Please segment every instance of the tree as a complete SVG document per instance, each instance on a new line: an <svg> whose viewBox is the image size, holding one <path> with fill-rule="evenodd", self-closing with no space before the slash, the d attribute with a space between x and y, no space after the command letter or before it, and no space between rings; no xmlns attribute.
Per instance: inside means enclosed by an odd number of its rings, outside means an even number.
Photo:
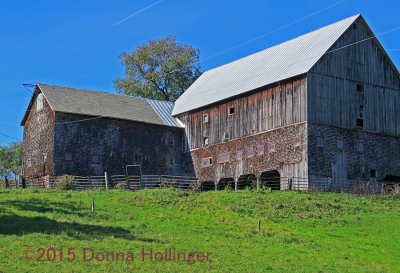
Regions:
<svg viewBox="0 0 400 273"><path fill-rule="evenodd" d="M199 63L199 50L189 45L178 43L173 35L162 39L150 41L146 44L139 46L132 52L125 52L120 55L121 62L125 67L125 73L126 77L121 79L119 78L114 81L116 90L120 93L137 96L145 98L169 101L174 101L201 75Z"/></svg>
<svg viewBox="0 0 400 273"><path fill-rule="evenodd" d="M0 175L4 177L4 182L5 180L6 187L9 187L8 181L8 177L13 173L15 179L21 174L22 170L22 142L15 142L7 146L0 146Z"/></svg>

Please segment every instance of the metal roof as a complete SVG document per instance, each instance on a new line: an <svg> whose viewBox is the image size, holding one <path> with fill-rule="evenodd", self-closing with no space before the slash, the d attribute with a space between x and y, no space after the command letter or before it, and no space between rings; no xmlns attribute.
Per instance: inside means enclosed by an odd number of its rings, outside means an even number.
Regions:
<svg viewBox="0 0 400 273"><path fill-rule="evenodd" d="M308 72L339 38L361 15L356 15L316 30L304 35L235 61L205 72L182 94L176 102L172 115L176 115L206 106L225 99L286 79L303 74Z"/></svg>
<svg viewBox="0 0 400 273"><path fill-rule="evenodd" d="M172 116L172 112L174 107L174 103L172 102L163 101L147 99L149 103L157 113L166 125L177 127L184 127L182 123L176 118Z"/></svg>
<svg viewBox="0 0 400 273"><path fill-rule="evenodd" d="M43 84L38 84L21 124L23 126L28 116L31 108L33 104L33 100L38 93L42 92L53 110L59 112L92 116L96 116L127 120L159 125L178 127L182 127L182 124L169 120L174 118L168 119L168 111L160 109L170 109L172 113L173 103L155 102L151 103L146 99L104 92L81 89L62 87ZM159 105L158 109L151 104L162 105L163 103L168 106L163 108Z"/></svg>

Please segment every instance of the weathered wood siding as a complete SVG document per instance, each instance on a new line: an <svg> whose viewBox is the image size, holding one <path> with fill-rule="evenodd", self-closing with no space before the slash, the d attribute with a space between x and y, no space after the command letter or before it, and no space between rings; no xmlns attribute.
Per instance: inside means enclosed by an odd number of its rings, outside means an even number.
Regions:
<svg viewBox="0 0 400 273"><path fill-rule="evenodd" d="M341 126L347 128L356 128L356 120L362 115L365 131L379 132L391 134L400 134L400 100L399 79L396 73L376 43L371 39L333 52L324 56L308 75L308 114L309 122ZM348 29L332 48L334 50L364 39L369 37L362 21L358 20L354 25ZM362 84L363 92L357 92L357 84Z"/></svg>
<svg viewBox="0 0 400 273"><path fill-rule="evenodd" d="M224 142L224 137L226 130L229 134L229 140L237 139L281 127L306 121L307 117L306 85L306 77L301 78L288 81L284 83L275 85L255 93L243 97L230 100L214 106L191 113L187 113L177 116L185 125L190 150L197 149L203 147L203 141L205 137L209 137L209 145L213 145ZM229 115L229 107L234 107L235 111L235 115ZM202 119L207 114L210 122L204 123Z"/></svg>

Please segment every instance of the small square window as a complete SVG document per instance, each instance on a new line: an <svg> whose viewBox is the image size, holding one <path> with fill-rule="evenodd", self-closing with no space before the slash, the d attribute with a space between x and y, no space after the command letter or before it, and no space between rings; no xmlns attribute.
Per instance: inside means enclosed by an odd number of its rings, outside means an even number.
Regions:
<svg viewBox="0 0 400 273"><path fill-rule="evenodd" d="M363 89L363 85L361 84L357 84L357 88L356 86L358 92L363 92L364 90Z"/></svg>
<svg viewBox="0 0 400 273"><path fill-rule="evenodd" d="M229 140L229 133L230 132L226 131L224 133L224 140Z"/></svg>
<svg viewBox="0 0 400 273"><path fill-rule="evenodd" d="M235 113L235 108L234 107L230 107L228 111L229 115L234 115Z"/></svg>
<svg viewBox="0 0 400 273"><path fill-rule="evenodd" d="M316 147L323 147L324 145L324 138L320 136L317 136L316 139Z"/></svg>
<svg viewBox="0 0 400 273"><path fill-rule="evenodd" d="M209 141L208 137L204 137L203 142L204 145L208 145L209 143Z"/></svg>
<svg viewBox="0 0 400 273"><path fill-rule="evenodd" d="M247 156L248 158L252 158L254 154L253 148L249 148L248 150L247 148Z"/></svg>
<svg viewBox="0 0 400 273"><path fill-rule="evenodd" d="M294 138L293 141L293 146L296 147L301 146L301 138L302 137L298 136Z"/></svg>
<svg viewBox="0 0 400 273"><path fill-rule="evenodd" d="M44 153L42 158L42 162L45 163L47 160L47 153Z"/></svg>
<svg viewBox="0 0 400 273"><path fill-rule="evenodd" d="M363 153L364 152L364 148L363 143L359 142L356 144L356 149L358 153Z"/></svg>
<svg viewBox="0 0 400 273"><path fill-rule="evenodd" d="M31 159L28 159L27 162L27 167L31 167L32 166L32 162Z"/></svg>
<svg viewBox="0 0 400 273"><path fill-rule="evenodd" d="M370 169L370 178L376 178L377 177L376 170L374 169Z"/></svg>
<svg viewBox="0 0 400 273"><path fill-rule="evenodd" d="M269 143L268 144L268 152L271 153L275 152L276 150L276 144L273 142Z"/></svg>
<svg viewBox="0 0 400 273"><path fill-rule="evenodd" d="M258 146L257 149L257 154L258 156L262 156L264 153L264 146Z"/></svg>
<svg viewBox="0 0 400 273"><path fill-rule="evenodd" d="M70 152L65 152L64 156L64 160L68 162L72 162L73 160L73 154Z"/></svg>
<svg viewBox="0 0 400 273"><path fill-rule="evenodd" d="M230 155L228 154L222 154L224 155L220 155L219 158L219 163L225 163L230 161Z"/></svg>
<svg viewBox="0 0 400 273"><path fill-rule="evenodd" d="M209 158L203 158L202 161L202 166L205 167L212 166L212 159L211 157Z"/></svg>
<svg viewBox="0 0 400 273"><path fill-rule="evenodd" d="M243 156L243 152L242 151L238 151L237 154L237 160L242 160Z"/></svg>
<svg viewBox="0 0 400 273"><path fill-rule="evenodd" d="M341 149L340 150L344 149L344 143L343 139L337 139L337 149Z"/></svg>
<svg viewBox="0 0 400 273"><path fill-rule="evenodd" d="M362 118L358 118L356 121L356 126L359 128L363 128L363 119ZM362 115L361 112L360 115Z"/></svg>
<svg viewBox="0 0 400 273"><path fill-rule="evenodd" d="M93 156L92 154L91 161L92 159L92 164L100 164L100 156L95 154Z"/></svg>
<svg viewBox="0 0 400 273"><path fill-rule="evenodd" d="M203 117L203 123L208 123L209 119L208 114L204 114Z"/></svg>

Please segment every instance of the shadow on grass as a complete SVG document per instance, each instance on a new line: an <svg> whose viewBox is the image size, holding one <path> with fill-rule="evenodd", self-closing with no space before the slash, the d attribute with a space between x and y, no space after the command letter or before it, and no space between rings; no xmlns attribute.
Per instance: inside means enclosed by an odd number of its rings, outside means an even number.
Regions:
<svg viewBox="0 0 400 273"><path fill-rule="evenodd" d="M157 242L155 240L144 238L137 238L130 234L130 231L122 228L109 226L104 226L76 223L60 222L44 217L28 217L20 216L13 214L15 215L4 215L0 216L0 234L9 235L23 235L31 233L39 233L53 235L65 234L70 237L81 240L88 240L96 238L100 239L106 237L122 238L129 240L137 240L147 242Z"/></svg>
<svg viewBox="0 0 400 273"><path fill-rule="evenodd" d="M8 200L0 203L0 205L11 206L21 211L29 211L41 213L48 213L71 214L82 217L88 214L86 213L78 213L85 209L70 202L54 202L46 200L41 200L32 198L28 200Z"/></svg>

